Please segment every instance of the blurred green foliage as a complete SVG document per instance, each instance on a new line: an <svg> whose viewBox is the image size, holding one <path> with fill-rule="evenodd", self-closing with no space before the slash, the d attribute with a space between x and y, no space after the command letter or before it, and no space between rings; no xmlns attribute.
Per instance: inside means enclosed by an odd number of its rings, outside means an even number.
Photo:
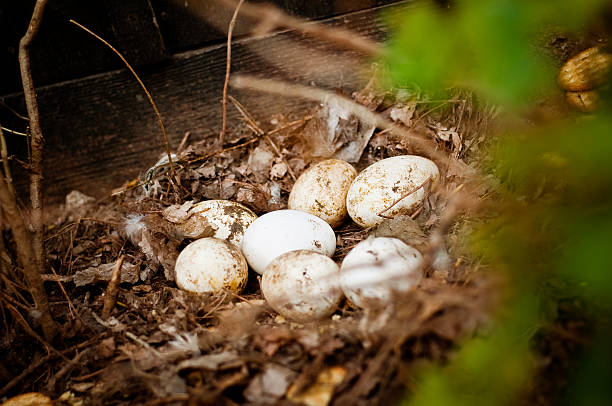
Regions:
<svg viewBox="0 0 612 406"><path fill-rule="evenodd" d="M612 405L612 328L609 317L612 301L612 101L609 91L603 88L601 108L589 116L572 116L538 127L507 128L493 141L489 151L493 164L486 168L501 184L501 206L496 218L475 231L472 236L474 253L503 272L509 283L508 299L500 313L496 324L488 335L466 341L447 365L429 367L419 375L415 391L404 399L405 405L513 405L524 399L534 382L533 356L529 344L538 329L554 322L557 315L554 309L561 298L576 298L583 306L583 316L595 327L582 353L577 355L575 370L566 393L557 394L559 402L570 405ZM568 32L581 29L605 6L605 1L462 0L450 8L417 5L398 14L386 17L395 30L387 45L385 62L391 86L402 87L416 84L429 93L452 87L467 87L483 99L501 106L507 114L521 115L535 100L555 91L556 67L536 45L538 37L550 27Z"/></svg>

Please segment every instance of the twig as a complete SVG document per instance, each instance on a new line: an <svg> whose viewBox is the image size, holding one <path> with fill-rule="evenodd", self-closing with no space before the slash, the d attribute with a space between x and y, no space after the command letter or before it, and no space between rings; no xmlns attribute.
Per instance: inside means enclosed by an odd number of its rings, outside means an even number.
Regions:
<svg viewBox="0 0 612 406"><path fill-rule="evenodd" d="M399 198L394 201L390 206L384 209L377 213L377 215L382 217L389 218L385 216L384 217L383 213L387 212L401 201L419 190L424 187L427 183L431 181L431 177L429 176L419 185L410 190Z"/></svg>
<svg viewBox="0 0 612 406"><path fill-rule="evenodd" d="M270 145L274 151L287 167L289 174L294 182L296 181L296 177L293 171L288 162L280 150L265 131L259 127L255 121L243 105L234 98L230 96L230 99L242 115L247 122L249 126L259 137L263 137Z"/></svg>
<svg viewBox="0 0 612 406"><path fill-rule="evenodd" d="M88 33L100 41L112 50L124 63L136 79L146 95L153 108L162 133L166 151L168 157L170 173L170 179L173 184L174 181L174 170L169 143L165 127L163 123L162 118L157 106L149 92L140 78L132 67L119 51L116 50L111 44L87 28L74 20L69 21Z"/></svg>
<svg viewBox="0 0 612 406"><path fill-rule="evenodd" d="M335 44L343 48L347 49L360 51L371 56L380 56L382 52L382 48L378 43L368 39L348 30L336 27L332 28L316 23L309 22L292 16L269 4L264 5L247 3L243 7L243 14L253 19L260 21L260 25L254 31L258 34L264 34L279 28L289 28ZM233 6L236 2L233 0L220 0L228 6Z"/></svg>
<svg viewBox="0 0 612 406"><path fill-rule="evenodd" d="M162 355L157 350L141 339L134 334L129 331L126 331L125 334L126 336L150 351L157 356L159 357Z"/></svg>
<svg viewBox="0 0 612 406"><path fill-rule="evenodd" d="M83 375L76 377L71 377L72 381L78 382L82 382L90 379L102 373L107 369L103 368L90 373L85 375Z"/></svg>
<svg viewBox="0 0 612 406"><path fill-rule="evenodd" d="M15 195L10 193L9 188L5 181L4 176L0 176L0 202L7 221L11 228L16 245L17 257L23 269L28 286L36 307L41 313L41 324L45 338L50 342L56 334L57 327L51 315L48 302L48 298L41 278L41 274L35 261L35 255L32 242L22 216L17 206Z"/></svg>
<svg viewBox="0 0 612 406"><path fill-rule="evenodd" d="M190 164L203 161L212 157L217 156L224 153L247 146L260 140L259 136L256 137L236 145L202 156L195 158L186 162ZM313 115L309 115L299 120L296 120L285 125L281 127L275 129L267 133L267 135L271 135L277 133L286 129L294 126L298 124L302 124L307 121L313 118Z"/></svg>
<svg viewBox="0 0 612 406"><path fill-rule="evenodd" d="M265 131L259 127L255 120L248 111L238 100L231 96L229 96L230 101L231 101L242 116L251 130L261 137L265 134Z"/></svg>
<svg viewBox="0 0 612 406"><path fill-rule="evenodd" d="M21 132L17 132L19 131L12 130L8 128L0 126L0 130L2 130L12 134L21 136L28 137L28 134Z"/></svg>
<svg viewBox="0 0 612 406"><path fill-rule="evenodd" d="M9 191L12 195L16 196L9 164L8 159L8 153L6 141L3 133L3 129L4 128L0 127L0 154L2 159L4 171L4 175Z"/></svg>
<svg viewBox="0 0 612 406"><path fill-rule="evenodd" d="M188 140L191 134L191 132L190 131L186 131L181 141L177 150L177 153L179 153L183 152L186 146Z"/></svg>
<svg viewBox="0 0 612 406"><path fill-rule="evenodd" d="M29 49L39 30L47 0L37 0L26 33L21 39L19 45L19 62L25 101L28 113L31 137L30 144L31 149L30 188L31 211L30 215L33 234L31 242L34 265L38 274L43 273L44 265L43 218L43 204L42 181L44 139L40 125L38 106L32 76ZM45 333L45 338L50 339L46 334L52 332L48 329ZM43 290L40 294L46 295ZM39 281L41 288L43 282Z"/></svg>
<svg viewBox="0 0 612 406"><path fill-rule="evenodd" d="M274 143L269 135L265 135L264 137L265 139L271 146L275 152L281 159L285 164L287 167L288 172L294 182L297 180L296 176L288 162L276 144Z"/></svg>
<svg viewBox="0 0 612 406"><path fill-rule="evenodd" d="M231 64L231 42L233 33L239 10L245 0L240 0L237 5L229 25L227 39L227 54L226 71L224 85L223 89L222 104L222 127L221 131L219 135L219 147L222 147L226 131L227 113L227 93L229 85L230 74Z"/></svg>
<svg viewBox="0 0 612 406"><path fill-rule="evenodd" d="M28 375L45 363L57 357L70 352L90 345L99 338L95 337L85 342L80 343L58 353L49 353L35 362L31 364L17 376L7 383L4 387L0 389L0 399L10 390L15 386Z"/></svg>
<svg viewBox="0 0 612 406"><path fill-rule="evenodd" d="M61 281L59 276L56 272L52 265L50 268L53 274L56 278L55 282L56 281L68 303L69 309L72 315L72 316L76 318L78 313L77 312L74 306Z"/></svg>
<svg viewBox="0 0 612 406"><path fill-rule="evenodd" d="M29 118L24 116L19 113L14 109L2 101L0 99L0 106L5 108L15 116L20 119L24 121L29 122Z"/></svg>
<svg viewBox="0 0 612 406"><path fill-rule="evenodd" d="M41 277L44 282L72 282L75 276L71 275L58 275L55 273L53 274L42 274Z"/></svg>
<svg viewBox="0 0 612 406"><path fill-rule="evenodd" d="M371 123L381 128L411 141L420 147L426 149L429 155L438 160L443 161L447 158L441 152L437 151L431 141L415 136L409 132L395 125L387 119L352 100L327 90L280 81L260 78L248 75L234 75L230 82L231 85L239 89L248 89L290 97L296 97L323 103L332 99L345 109L350 111L357 116L364 122Z"/></svg>
<svg viewBox="0 0 612 406"><path fill-rule="evenodd" d="M56 383L60 380L73 369L75 365L77 365L80 361L90 350L86 349L81 352L76 354L73 359L68 361L60 370L53 374L46 385L46 389L52 393L55 389Z"/></svg>
<svg viewBox="0 0 612 406"><path fill-rule="evenodd" d="M67 361L70 361L49 343L34 331L20 313L13 305L9 303L5 303L5 305L13 314L18 322L23 327L26 332L38 341L44 346L48 353L54 353L62 358Z"/></svg>
<svg viewBox="0 0 612 406"><path fill-rule="evenodd" d="M108 284L102 312L101 315L102 320L106 320L109 318L116 301L118 292L118 288L121 280L121 269L124 259L123 255L119 257L116 263L112 273L111 278Z"/></svg>

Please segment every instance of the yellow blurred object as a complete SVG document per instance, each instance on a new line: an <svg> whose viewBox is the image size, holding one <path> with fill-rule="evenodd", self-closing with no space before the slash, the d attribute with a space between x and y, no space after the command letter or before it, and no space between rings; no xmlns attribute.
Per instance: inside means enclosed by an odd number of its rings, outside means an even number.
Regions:
<svg viewBox="0 0 612 406"><path fill-rule="evenodd" d="M334 393L335 388L341 383L347 374L347 370L344 367L336 366L322 370L319 374L314 384L313 384L300 393L296 393L297 388L295 384L290 387L287 393L287 397L290 401L308 406L327 406L330 402Z"/></svg>
<svg viewBox="0 0 612 406"><path fill-rule="evenodd" d="M53 402L49 397L45 395L40 393L32 392L18 395L9 399L0 405L1 406L53 406Z"/></svg>
<svg viewBox="0 0 612 406"><path fill-rule="evenodd" d="M601 46L597 46L586 50L569 59L562 67L558 76L558 82L563 89L570 92L581 92L595 89L605 83L609 69L612 64L612 54L604 52Z"/></svg>
<svg viewBox="0 0 612 406"><path fill-rule="evenodd" d="M583 112L592 112L596 110L598 105L599 97L595 89L590 91L578 92L566 92L566 100L568 104L574 108Z"/></svg>

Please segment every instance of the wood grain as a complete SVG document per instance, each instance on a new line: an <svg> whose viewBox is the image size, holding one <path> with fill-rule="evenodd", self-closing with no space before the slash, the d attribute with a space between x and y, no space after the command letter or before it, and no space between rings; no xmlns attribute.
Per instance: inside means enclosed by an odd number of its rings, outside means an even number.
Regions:
<svg viewBox="0 0 612 406"><path fill-rule="evenodd" d="M126 70L111 72L38 89L41 121L46 139L45 156L45 190L49 202L60 202L69 191L76 189L97 197L106 196L110 190L135 177L155 162L163 152L162 138L152 109L138 85ZM138 73L158 104L168 131L171 147L176 149L186 130L191 132L193 141L217 136L221 125L221 98L225 67L225 46L215 46L173 56L165 62ZM368 67L369 61L355 52L343 51L290 31L264 37L237 41L233 46L232 73L247 73L331 89L353 90L363 78L361 69ZM230 94L238 99L265 128L269 117L278 113L290 114L302 111L309 104L301 100L246 92L239 92L230 88ZM370 38L382 39L386 32L378 16L392 5L354 13L326 20L326 24L346 27ZM24 123L0 107L0 121L7 127L24 130ZM22 137L10 137L9 150L25 160L26 151ZM18 111L23 111L22 95L15 93L0 100ZM228 118L228 131L240 124L239 115L230 107ZM22 190L27 180L22 171L15 181L17 187Z"/></svg>

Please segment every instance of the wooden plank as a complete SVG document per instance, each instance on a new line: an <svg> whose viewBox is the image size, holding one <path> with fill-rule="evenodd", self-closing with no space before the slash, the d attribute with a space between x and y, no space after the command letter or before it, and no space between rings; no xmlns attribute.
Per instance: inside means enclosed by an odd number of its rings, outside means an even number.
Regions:
<svg viewBox="0 0 612 406"><path fill-rule="evenodd" d="M68 22L71 18L80 22L112 42L113 35L108 22L103 2L75 0L51 0L46 7L39 34L32 45L31 54L34 83L38 86L76 78L121 67L121 63L114 58L112 52L99 46L91 46L95 40ZM0 75L0 95L21 90L21 85L17 57L19 40L26 31L34 6L35 0L21 0L17 1L3 1L0 7Z"/></svg>
<svg viewBox="0 0 612 406"><path fill-rule="evenodd" d="M151 108L138 85L126 70L112 72L38 89L42 127L46 136L45 159L45 187L49 201L61 201L73 188L94 196L102 196L154 163L163 151L160 132ZM221 125L221 97L225 67L225 46L216 46L174 56L161 66L139 73L158 104L169 134L171 146L176 147L186 131L191 131L193 141L217 135ZM354 88L359 79L359 66L367 66L367 60L354 52L346 51L291 32L284 32L261 38L238 41L233 47L233 72L250 73L328 88ZM236 97L265 125L270 116L279 112L288 113L299 111L305 106L304 101L231 90L231 94ZM348 28L371 38L381 39L384 34L384 26L376 17L384 8L350 14L329 20L327 24ZM0 123L23 130L23 123L0 107ZM3 102L19 111L24 111L20 94L0 98ZM10 148L24 159L25 151L23 139L10 136ZM241 122L238 115L230 105L229 129ZM23 189L26 179L21 175L16 181Z"/></svg>
<svg viewBox="0 0 612 406"><path fill-rule="evenodd" d="M53 0L47 4L40 33L32 46L33 76L36 84L41 86L120 68L121 64L110 51L69 23L70 18L77 20L113 44L135 65L155 63L163 59L166 50L171 54L223 42L232 11L223 9L215 0L107 0L103 1ZM0 89L0 95L21 91L17 56L18 44L29 23L35 0L7 1L0 2ZM358 10L376 5L393 2L398 0L323 0L319 1L299 0L274 0L273 2L290 13L311 19L316 19ZM251 28L239 20L235 33L239 36ZM207 14L216 24L211 24L200 17Z"/></svg>
<svg viewBox="0 0 612 406"><path fill-rule="evenodd" d="M168 0L150 0L156 14L164 40L170 53L174 53L223 41L226 37L226 30L232 15L232 10L228 10L211 0L188 1ZM396 2L399 0L320 0L316 1L306 0L268 0L264 2L274 4L290 14L309 19L319 19L357 11ZM252 28L246 22L239 18L234 32L236 36L240 36ZM262 2L262 0L257 1L249 0L253 2Z"/></svg>
<svg viewBox="0 0 612 406"><path fill-rule="evenodd" d="M104 4L114 36L116 46L127 60L133 65L141 65L159 62L166 58L166 50L153 9L149 0L104 0Z"/></svg>

